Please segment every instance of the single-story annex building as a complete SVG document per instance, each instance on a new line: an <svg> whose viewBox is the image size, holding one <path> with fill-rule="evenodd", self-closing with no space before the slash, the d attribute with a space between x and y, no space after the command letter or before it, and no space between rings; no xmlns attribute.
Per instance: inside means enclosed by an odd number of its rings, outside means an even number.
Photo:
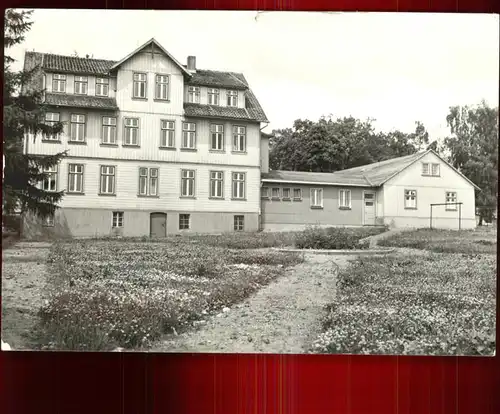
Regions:
<svg viewBox="0 0 500 414"><path fill-rule="evenodd" d="M270 171L261 174L261 229L265 231L296 230L308 225L331 226L364 226L387 225L393 228L398 227L429 228L431 224L431 204L445 204L432 207L432 228L467 229L476 228L475 203L475 190L480 190L477 186L432 150L428 150L419 153L331 173L296 172L290 171Z"/></svg>

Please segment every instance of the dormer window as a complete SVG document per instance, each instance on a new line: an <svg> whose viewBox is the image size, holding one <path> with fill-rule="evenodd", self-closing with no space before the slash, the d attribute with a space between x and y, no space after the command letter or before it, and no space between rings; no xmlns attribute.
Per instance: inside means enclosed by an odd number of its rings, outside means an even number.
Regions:
<svg viewBox="0 0 500 414"><path fill-rule="evenodd" d="M109 92L109 79L107 78L96 78L96 96L108 96Z"/></svg>
<svg viewBox="0 0 500 414"><path fill-rule="evenodd" d="M200 103L200 89L199 87L195 87L192 86L188 87L188 102L191 103Z"/></svg>
<svg viewBox="0 0 500 414"><path fill-rule="evenodd" d="M229 90L227 93L227 106L232 107L237 107L238 105L238 93L237 91Z"/></svg>
<svg viewBox="0 0 500 414"><path fill-rule="evenodd" d="M85 95L87 94L88 86L88 78L85 76L75 76L74 89L74 93L76 94Z"/></svg>
<svg viewBox="0 0 500 414"><path fill-rule="evenodd" d="M425 176L439 176L440 174L440 165L436 163L422 163L422 175Z"/></svg>
<svg viewBox="0 0 500 414"><path fill-rule="evenodd" d="M219 89L208 88L208 105L219 105Z"/></svg>
<svg viewBox="0 0 500 414"><path fill-rule="evenodd" d="M52 85L52 91L54 92L65 93L66 91L66 75L62 74L53 74Z"/></svg>
<svg viewBox="0 0 500 414"><path fill-rule="evenodd" d="M147 97L147 75L144 73L134 73L133 76L133 98L146 99Z"/></svg>

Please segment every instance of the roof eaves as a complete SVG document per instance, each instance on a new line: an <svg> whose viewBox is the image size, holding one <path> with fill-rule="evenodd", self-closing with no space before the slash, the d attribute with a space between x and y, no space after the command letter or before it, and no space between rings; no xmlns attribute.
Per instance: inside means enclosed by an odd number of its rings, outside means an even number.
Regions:
<svg viewBox="0 0 500 414"><path fill-rule="evenodd" d="M301 184L306 185L319 185L323 186L356 187L379 187L376 185L371 185L356 183L349 183L329 182L313 181L309 181L291 180L281 179L261 178L261 182L278 183L296 184L299 185Z"/></svg>
<svg viewBox="0 0 500 414"><path fill-rule="evenodd" d="M426 151L425 151L409 163L407 164L402 166L392 174L388 177L382 180L379 184L380 186L384 184L394 177L399 174L406 169L422 158L424 156L432 150L428 150Z"/></svg>

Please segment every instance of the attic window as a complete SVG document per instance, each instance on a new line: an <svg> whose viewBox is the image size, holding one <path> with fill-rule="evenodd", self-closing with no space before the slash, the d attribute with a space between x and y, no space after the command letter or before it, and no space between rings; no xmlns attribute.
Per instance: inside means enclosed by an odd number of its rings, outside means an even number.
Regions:
<svg viewBox="0 0 500 414"><path fill-rule="evenodd" d="M133 97L136 98L140 98L145 99L147 96L146 88L147 84L147 75L144 73L134 73L133 76Z"/></svg>
<svg viewBox="0 0 500 414"><path fill-rule="evenodd" d="M66 75L62 74L53 74L52 85L52 91L54 92L65 93L66 89Z"/></svg>
<svg viewBox="0 0 500 414"><path fill-rule="evenodd" d="M208 105L219 105L219 89L208 88Z"/></svg>
<svg viewBox="0 0 500 414"><path fill-rule="evenodd" d="M237 107L238 105L238 92L233 90L229 90L228 92L227 90L227 106L232 107Z"/></svg>
<svg viewBox="0 0 500 414"><path fill-rule="evenodd" d="M188 102L191 103L200 103L200 89L199 87L191 86L189 87L188 88Z"/></svg>
<svg viewBox="0 0 500 414"><path fill-rule="evenodd" d="M96 96L108 96L109 86L109 79L107 78L96 78Z"/></svg>
<svg viewBox="0 0 500 414"><path fill-rule="evenodd" d="M435 163L422 163L422 175L425 176L438 176L440 175L440 171L439 164Z"/></svg>

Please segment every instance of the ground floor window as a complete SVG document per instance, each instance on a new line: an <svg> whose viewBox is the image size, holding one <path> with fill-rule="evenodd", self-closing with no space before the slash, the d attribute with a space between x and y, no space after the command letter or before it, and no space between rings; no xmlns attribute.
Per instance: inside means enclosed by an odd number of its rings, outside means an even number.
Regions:
<svg viewBox="0 0 500 414"><path fill-rule="evenodd" d="M119 228L123 227L124 215L124 213L122 212L116 212L116 211L112 213L112 227L115 228Z"/></svg>
<svg viewBox="0 0 500 414"><path fill-rule="evenodd" d="M302 190L299 188L294 188L293 193L293 199L296 201L301 201L302 199Z"/></svg>
<svg viewBox="0 0 500 414"><path fill-rule="evenodd" d="M314 208L322 208L323 206L323 191L322 189L314 188L315 189L311 189L311 195L310 200L311 198L311 207Z"/></svg>
<svg viewBox="0 0 500 414"><path fill-rule="evenodd" d="M235 215L234 218L234 230L237 231L243 231L244 229L244 216L242 215Z"/></svg>
<svg viewBox="0 0 500 414"><path fill-rule="evenodd" d="M405 209L416 209L417 207L417 194L416 190L404 190L405 204L404 203Z"/></svg>
<svg viewBox="0 0 500 414"><path fill-rule="evenodd" d="M457 203L457 193L455 192L446 192L446 203ZM457 210L457 205L455 204L449 204L451 205L446 205L446 210Z"/></svg>
<svg viewBox="0 0 500 414"><path fill-rule="evenodd" d="M182 230L189 229L190 227L190 214L180 214L179 217L179 229Z"/></svg>

